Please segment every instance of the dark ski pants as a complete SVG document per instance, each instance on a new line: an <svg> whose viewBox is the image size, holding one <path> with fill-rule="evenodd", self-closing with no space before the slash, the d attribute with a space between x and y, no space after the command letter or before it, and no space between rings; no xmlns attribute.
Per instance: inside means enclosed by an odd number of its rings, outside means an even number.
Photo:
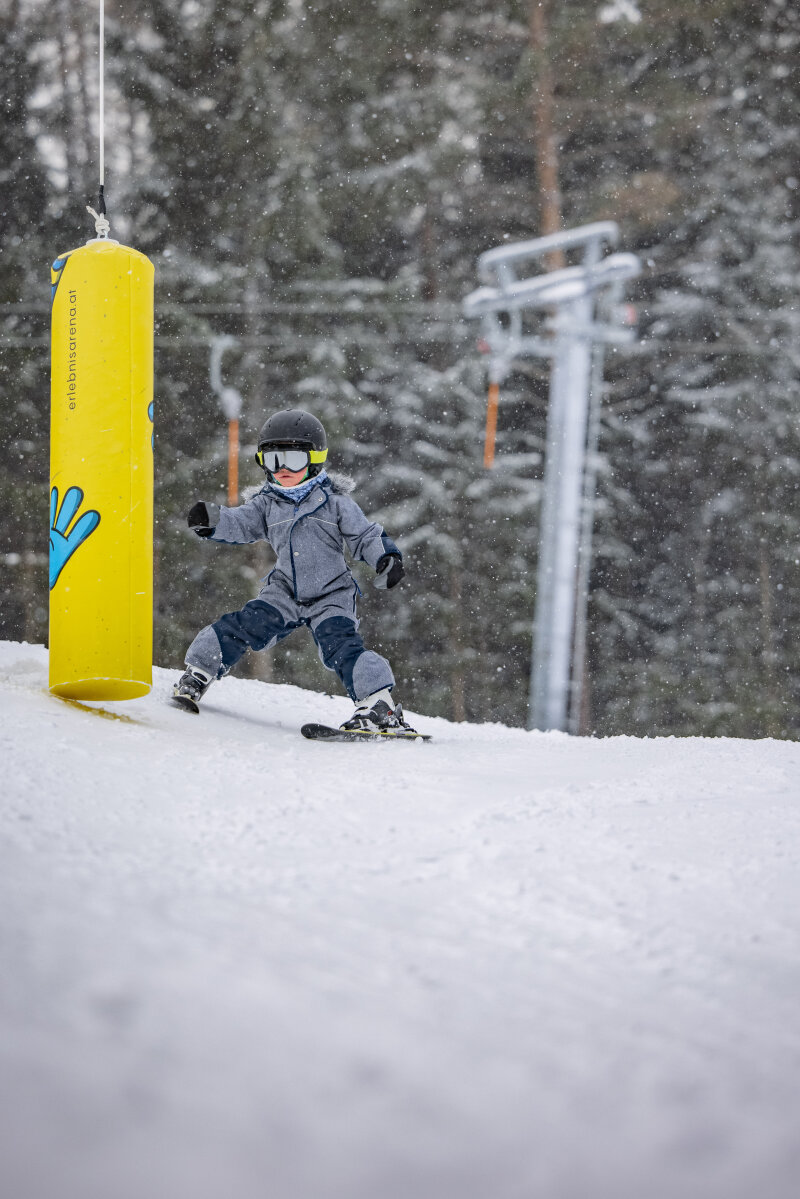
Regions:
<svg viewBox="0 0 800 1199"><path fill-rule="evenodd" d="M324 666L337 674L351 698L356 701L395 684L389 662L374 651L367 650L357 629L352 589L348 587L344 596L338 594L306 605L297 604L282 589L278 591L267 585L257 599L248 602L240 611L228 613L200 631L186 652L186 665L199 667L214 678L222 678L249 649L258 651L272 647L295 630L304 626L310 629Z"/></svg>

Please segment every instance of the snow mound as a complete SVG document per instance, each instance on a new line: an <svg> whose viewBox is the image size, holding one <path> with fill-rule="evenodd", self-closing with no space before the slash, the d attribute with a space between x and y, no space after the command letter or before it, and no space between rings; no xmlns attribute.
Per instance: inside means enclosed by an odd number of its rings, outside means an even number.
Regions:
<svg viewBox="0 0 800 1199"><path fill-rule="evenodd" d="M431 744L326 745L304 741L297 730L306 719L338 723L351 708L345 699L230 677L214 687L197 717L168 705L172 674L156 668L153 693L131 703L73 704L49 696L44 648L0 642L0 695L3 778L0 829L0 1192L16 1199L633 1199L790 1199L800 1170L800 835L800 747L792 742L620 738L592 741L413 716Z"/></svg>

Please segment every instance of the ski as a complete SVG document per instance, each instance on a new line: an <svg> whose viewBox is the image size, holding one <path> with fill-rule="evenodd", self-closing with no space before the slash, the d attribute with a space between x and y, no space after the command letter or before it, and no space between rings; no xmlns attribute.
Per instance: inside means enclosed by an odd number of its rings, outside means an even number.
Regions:
<svg viewBox="0 0 800 1199"><path fill-rule="evenodd" d="M429 741L431 736L413 731L395 731L390 729L385 731L351 730L345 730L315 723L310 723L302 726L300 731L304 738L315 740L342 742L364 741L368 740L375 741Z"/></svg>

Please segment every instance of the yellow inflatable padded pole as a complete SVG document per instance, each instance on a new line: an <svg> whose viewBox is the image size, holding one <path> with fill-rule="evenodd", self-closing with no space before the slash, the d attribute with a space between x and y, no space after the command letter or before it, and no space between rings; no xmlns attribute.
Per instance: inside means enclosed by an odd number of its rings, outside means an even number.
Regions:
<svg viewBox="0 0 800 1199"><path fill-rule="evenodd" d="M56 259L51 270L52 297L50 551L50 691L74 699L119 700L145 695L152 683L153 467L153 265L143 254L103 237Z"/></svg>

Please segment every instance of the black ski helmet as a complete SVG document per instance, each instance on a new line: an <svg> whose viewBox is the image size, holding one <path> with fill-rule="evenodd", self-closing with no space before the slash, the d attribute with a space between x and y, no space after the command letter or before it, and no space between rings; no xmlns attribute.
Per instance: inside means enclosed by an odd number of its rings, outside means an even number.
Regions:
<svg viewBox="0 0 800 1199"><path fill-rule="evenodd" d="M264 469L263 452L265 448L302 449L308 451L310 459L308 477L313 477L320 473L327 458L327 440L325 430L320 421L310 413L296 409L276 412L268 418L259 432L256 460Z"/></svg>

